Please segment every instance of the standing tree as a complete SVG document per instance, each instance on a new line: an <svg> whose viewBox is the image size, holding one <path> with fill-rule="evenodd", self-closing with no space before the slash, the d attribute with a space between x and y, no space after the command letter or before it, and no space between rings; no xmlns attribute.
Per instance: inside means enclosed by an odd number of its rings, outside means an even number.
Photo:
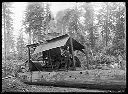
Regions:
<svg viewBox="0 0 128 94"><path fill-rule="evenodd" d="M77 39L77 35L79 38L79 36L81 32L80 31L81 29L79 25L80 25L79 18L81 14L80 11L76 10L76 8L72 9L67 9L63 11L61 11L59 12L64 14L59 16L61 17L58 17L57 22L57 29L61 29L61 31L59 31L63 34L68 33L73 37ZM60 27L61 25L61 28Z"/></svg>
<svg viewBox="0 0 128 94"><path fill-rule="evenodd" d="M85 33L87 29L88 30L89 36L89 44L88 45L93 49L95 45L95 40L96 38L94 34L95 33L95 29L93 21L94 19L94 10L91 4L89 3L84 3L82 7L83 7L86 12L84 16L85 18L85 31L84 31Z"/></svg>
<svg viewBox="0 0 128 94"><path fill-rule="evenodd" d="M9 3L5 2L3 2L2 5L2 34L4 31L4 42L3 40L4 44L4 55L5 59L4 57L5 62L3 63L2 64L2 68L4 72L3 73L5 72L5 76L9 74L7 73L10 73L9 68L10 70L10 65L8 64L12 64L5 61L8 59L12 59L12 56L14 55L12 55L14 52L13 53L14 49L14 44L13 35L12 31L13 29L12 25L13 21L11 17L11 14L13 14L11 11L11 3L7 2ZM2 76L4 76L3 74Z"/></svg>
<svg viewBox="0 0 128 94"><path fill-rule="evenodd" d="M26 8L25 14L25 18L24 25L27 33L29 33L29 42L31 45L31 39L32 41L31 37L33 37L33 42L35 42L34 38L37 38L35 39L39 40L39 36L37 36L41 34L43 19L44 21L44 9L41 4L43 3L28 3L27 10Z"/></svg>
<svg viewBox="0 0 128 94"><path fill-rule="evenodd" d="M63 23L62 19L64 15L64 10L62 11L60 11L57 13L55 18L57 22L56 25L57 30L60 34L64 34L65 32L63 29L64 26Z"/></svg>
<svg viewBox="0 0 128 94"><path fill-rule="evenodd" d="M44 34L47 34L50 28L49 24L52 17L51 15L50 6L47 2L44 7L45 13L45 20L43 24L44 28Z"/></svg>
<svg viewBox="0 0 128 94"><path fill-rule="evenodd" d="M20 60L24 59L23 56L24 58L24 53L26 46L25 48L25 43L23 38L23 34L24 33L20 32L19 37L17 39L17 48L16 46L17 50L17 59Z"/></svg>
<svg viewBox="0 0 128 94"><path fill-rule="evenodd" d="M106 55L107 58L110 54L112 56L118 57L118 54L124 54L122 53L126 50L125 49L123 45L125 45L125 8L124 3L114 2L110 2L108 3L102 3L102 7L99 11L96 17L97 17L98 21L97 27L98 25L101 29L99 30L101 31L100 33L101 37L100 35L99 39L101 41L97 42L99 43L98 49L102 49L102 51L101 52Z"/></svg>
<svg viewBox="0 0 128 94"><path fill-rule="evenodd" d="M35 3L29 3L27 7L25 15L25 19L24 23L26 30L29 34L30 39L29 43L31 44L31 34L33 38L33 42L35 42L43 40L43 38L42 38L46 31L47 26L51 18L51 16L48 4L43 4L43 5L42 7L42 3L36 2L37 3L33 2Z"/></svg>
<svg viewBox="0 0 128 94"><path fill-rule="evenodd" d="M102 40L102 45L101 43L102 46L100 47L104 47L101 49L105 50L106 51L105 49L102 49L108 47L107 46L107 45L109 38L108 33L111 31L108 29L109 25L108 27L109 23L109 17L110 17L108 13L109 13L110 9L107 1L106 3L102 3L102 7L99 11L99 14L97 15L98 21L97 25L100 27L101 27L101 32L102 38L101 36Z"/></svg>
<svg viewBox="0 0 128 94"><path fill-rule="evenodd" d="M10 59L12 55L14 52L14 45L13 34L12 30L13 32L13 21L11 17L11 14L12 16L13 12L11 12L11 3L4 2L3 4L2 2L2 28L4 28L4 41L5 47L4 46L6 54L4 55L7 55L7 59ZM3 26L4 24L4 27Z"/></svg>
<svg viewBox="0 0 128 94"><path fill-rule="evenodd" d="M125 8L126 8L123 2L122 4L120 3L118 3L118 10L116 15L117 17L116 29L115 36L113 40L113 44L114 46L113 47L116 54L116 56L120 57L118 56L125 57L124 55L126 55L126 49L125 45L126 41L125 32L126 34L125 25L125 20L126 16L125 15L126 13ZM122 70L124 66L123 65L123 61L121 60L119 60L119 63L121 67ZM124 59L125 61L125 58Z"/></svg>
<svg viewBox="0 0 128 94"><path fill-rule="evenodd" d="M81 17L83 13L81 12L84 12L80 10L78 6L77 8L77 5L75 8L71 9L67 9L57 14L61 16L57 19L57 25L58 23L60 27L61 26L62 33L68 33L73 37L79 41L83 44L85 44L84 41L85 43L85 38L84 34L85 36L85 31L83 31L89 29L90 33L91 31L93 32L93 29L90 27L94 27L92 26L93 24L93 18L92 20L93 16L93 10L92 12L91 7L85 3L82 7L81 5L80 7L82 8L83 7L85 11L86 9L87 13L86 11L84 18L88 19L85 21L85 26L82 25L80 21L80 17ZM90 34L90 40L93 40L94 39L93 35L94 37L93 33L91 33ZM60 15L60 13L63 13L63 15ZM86 4L86 8L85 5L85 4ZM92 43L91 41L90 43ZM94 42L93 43L94 45Z"/></svg>
<svg viewBox="0 0 128 94"><path fill-rule="evenodd" d="M92 60L95 47L95 43L97 38L96 33L97 33L96 30L96 26L94 26L94 19L95 21L94 17L95 19L94 14L94 10L92 4L93 3L83 3L81 6L85 12L83 15L83 16L85 20L84 19L84 24L83 25L84 29L82 31L84 35L85 33L84 39L86 39L84 42L84 44L86 48L85 53L86 51L87 65L88 70L89 68L89 62L91 64L92 63L91 60Z"/></svg>
<svg viewBox="0 0 128 94"><path fill-rule="evenodd" d="M119 8L119 11L117 11L116 16L117 16L116 29L115 36L113 42L113 43L115 46L116 47L120 50L121 53L123 53L124 47L123 45L125 45L125 41L124 43L125 37L125 31L126 33L125 28L125 12L126 14L125 10L125 6L123 5L121 5L117 8ZM121 52L121 50L122 50L122 51Z"/></svg>
<svg viewBox="0 0 128 94"><path fill-rule="evenodd" d="M124 13L124 9L123 5L118 5L122 3L118 3L114 2L112 4L112 2L108 4L104 3L102 5L102 9L100 9L98 16L97 14L98 23L97 25L102 28L101 31L102 35L101 39L103 36L103 42L104 40L103 44L104 46L106 45L105 49L106 48L109 48L115 43L119 44L116 42L115 41L117 32L118 32L118 30L121 32L125 31L123 29L121 30L120 26L122 27L120 24L119 26L120 22L119 17L121 17L121 16L119 16L121 13L122 17L123 21L125 19L123 17ZM120 33L122 34L118 34L122 36L123 33ZM121 12L121 10L122 11L122 15ZM120 30L118 29L119 27L120 29Z"/></svg>

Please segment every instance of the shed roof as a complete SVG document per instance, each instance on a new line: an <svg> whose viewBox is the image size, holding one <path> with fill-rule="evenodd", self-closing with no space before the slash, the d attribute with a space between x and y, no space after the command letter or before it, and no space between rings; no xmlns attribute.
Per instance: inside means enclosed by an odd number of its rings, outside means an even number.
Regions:
<svg viewBox="0 0 128 94"><path fill-rule="evenodd" d="M44 51L48 50L59 47L64 46L69 38L68 37L57 41L46 43L42 45L39 45L35 50L33 54L34 54Z"/></svg>
<svg viewBox="0 0 128 94"><path fill-rule="evenodd" d="M47 40L47 43L42 44L36 47L36 48L33 54L37 54L37 53L49 50L55 48L64 46L68 44L70 47L70 40L69 42L70 37L66 34L52 39L51 40ZM79 43L75 40L73 38L73 48L76 50L84 49L84 46Z"/></svg>

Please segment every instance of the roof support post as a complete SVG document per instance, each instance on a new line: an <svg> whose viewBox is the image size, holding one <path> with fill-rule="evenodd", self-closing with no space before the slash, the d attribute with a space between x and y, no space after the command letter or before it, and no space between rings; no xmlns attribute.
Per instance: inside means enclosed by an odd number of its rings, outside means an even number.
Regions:
<svg viewBox="0 0 128 94"><path fill-rule="evenodd" d="M51 61L50 50L48 52L48 58L49 56L48 60L49 58L49 62L51 65L53 71L53 65Z"/></svg>
<svg viewBox="0 0 128 94"><path fill-rule="evenodd" d="M30 54L30 49L28 45L28 60L29 70L31 73L31 83L32 81L32 71L30 71L30 57L31 59Z"/></svg>
<svg viewBox="0 0 128 94"><path fill-rule="evenodd" d="M30 69L30 48L28 46L28 61L29 65L28 63L29 67L29 71Z"/></svg>
<svg viewBox="0 0 128 94"><path fill-rule="evenodd" d="M73 63L74 70L76 70L75 63L74 55L73 44L71 36L70 38L71 49L72 53Z"/></svg>
<svg viewBox="0 0 128 94"><path fill-rule="evenodd" d="M44 64L44 53L42 51L42 56L43 62Z"/></svg>
<svg viewBox="0 0 128 94"><path fill-rule="evenodd" d="M61 58L59 59L61 60L60 65L62 65L62 48L60 47L61 54L60 55Z"/></svg>

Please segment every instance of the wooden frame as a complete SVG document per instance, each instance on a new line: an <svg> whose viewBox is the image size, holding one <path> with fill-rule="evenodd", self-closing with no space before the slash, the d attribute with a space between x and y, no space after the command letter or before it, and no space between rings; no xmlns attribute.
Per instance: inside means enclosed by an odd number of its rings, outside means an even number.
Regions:
<svg viewBox="0 0 128 94"><path fill-rule="evenodd" d="M73 44L71 36L70 38L71 50L71 52L73 60L73 64L74 70L76 70L75 63L74 55Z"/></svg>

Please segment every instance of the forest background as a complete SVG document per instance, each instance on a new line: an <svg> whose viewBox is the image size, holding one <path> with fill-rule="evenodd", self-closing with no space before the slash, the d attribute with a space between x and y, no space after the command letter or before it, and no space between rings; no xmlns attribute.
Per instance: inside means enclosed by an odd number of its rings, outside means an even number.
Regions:
<svg viewBox="0 0 128 94"><path fill-rule="evenodd" d="M124 2L89 2L91 3L83 2L77 2L75 6L71 8L68 8L58 11L55 16L51 8L51 4L48 2L27 2L25 9L24 13L23 11L24 16L22 20L22 25L19 29L18 33L18 37L15 37L14 32L14 20L12 16L14 13L12 10L13 6L13 2L3 2L2 5L2 72L4 77L4 72L7 71L6 75L12 73L16 68L17 70L17 66L28 59L28 55L26 45L39 42L44 42L47 40L60 35L67 34L68 34L79 42L83 45L84 45L85 49L84 52L87 54L82 54L81 52L77 51L75 53L80 60L83 69L92 69L97 68L98 65L103 64L111 65L118 64L118 68L122 70L126 70L126 7ZM96 9L96 6L98 6L98 9Z"/></svg>

